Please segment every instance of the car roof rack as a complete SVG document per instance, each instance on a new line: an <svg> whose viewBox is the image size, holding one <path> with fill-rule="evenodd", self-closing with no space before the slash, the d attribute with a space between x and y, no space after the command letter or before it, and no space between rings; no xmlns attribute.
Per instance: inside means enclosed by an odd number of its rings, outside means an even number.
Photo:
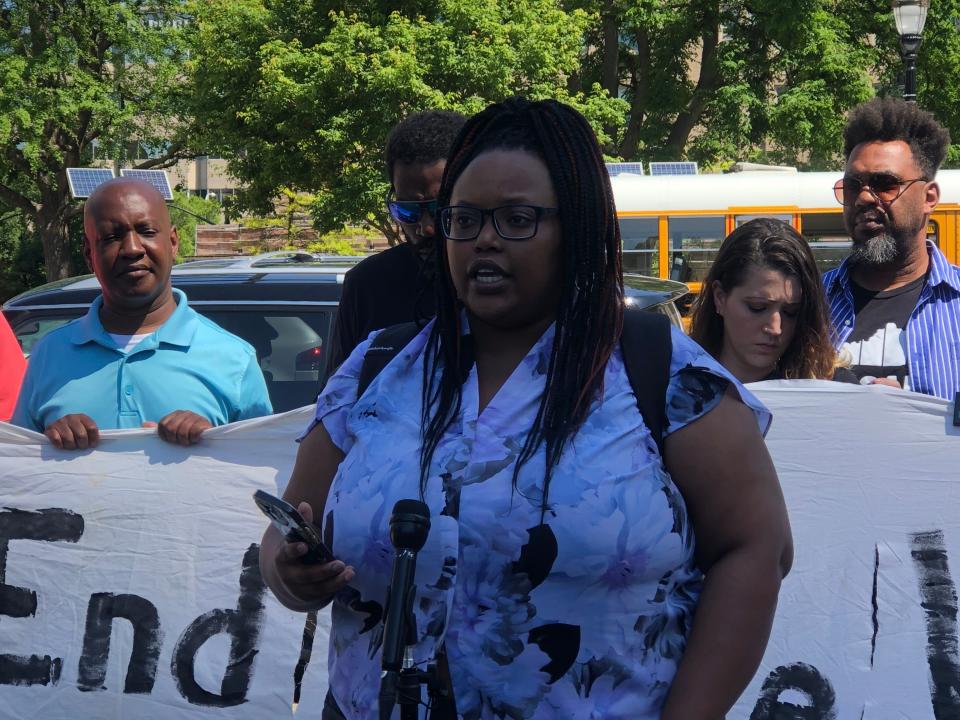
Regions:
<svg viewBox="0 0 960 720"><path fill-rule="evenodd" d="M281 250L251 255L190 259L177 266L183 269L243 269L272 268L302 264L319 265L337 265L350 266L362 260L367 256L350 256L312 253L302 250Z"/></svg>

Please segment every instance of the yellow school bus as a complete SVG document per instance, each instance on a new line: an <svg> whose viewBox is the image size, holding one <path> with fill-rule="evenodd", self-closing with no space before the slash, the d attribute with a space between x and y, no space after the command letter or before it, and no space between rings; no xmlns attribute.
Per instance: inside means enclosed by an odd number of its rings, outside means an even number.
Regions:
<svg viewBox="0 0 960 720"><path fill-rule="evenodd" d="M839 172L748 171L735 173L676 176L645 176L622 173L611 178L622 233L624 271L684 281L694 292L698 290L724 237L739 225L756 217L775 217L790 223L809 240L822 272L837 266L849 252L850 241L844 228L841 207L834 197L832 186L843 174ZM941 202L931 218L928 233L952 263L958 264L958 223L960 219L960 170L943 170L936 175L941 191Z"/></svg>

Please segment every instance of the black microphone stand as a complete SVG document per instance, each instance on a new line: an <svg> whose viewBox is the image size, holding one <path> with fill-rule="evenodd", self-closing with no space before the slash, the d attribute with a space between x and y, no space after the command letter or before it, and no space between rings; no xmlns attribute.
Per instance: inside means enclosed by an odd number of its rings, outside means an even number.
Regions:
<svg viewBox="0 0 960 720"><path fill-rule="evenodd" d="M415 575L416 555L425 543L430 527L429 509L423 502L412 500L401 500L396 503L390 521L392 542L397 551L394 562L384 619L382 670L379 698L379 720L389 720L395 705L400 705L400 720L417 720L421 697L421 685L427 685L431 698L447 696L435 665L430 665L424 672L416 668L411 649L417 642L416 622L413 607L416 595Z"/></svg>

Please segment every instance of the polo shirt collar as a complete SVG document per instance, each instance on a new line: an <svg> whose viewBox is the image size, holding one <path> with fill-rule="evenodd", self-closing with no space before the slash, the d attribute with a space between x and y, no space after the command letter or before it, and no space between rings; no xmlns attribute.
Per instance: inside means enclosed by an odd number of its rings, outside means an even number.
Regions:
<svg viewBox="0 0 960 720"><path fill-rule="evenodd" d="M950 264L945 256L931 240L926 241L930 264L927 285L932 288L944 283L953 289L956 293L960 294L960 270ZM848 289L850 283L849 268L849 256L842 261L826 291L830 292L838 288Z"/></svg>
<svg viewBox="0 0 960 720"><path fill-rule="evenodd" d="M196 332L198 320L188 306L186 293L176 288L172 289L176 305L174 312L162 326L136 347L135 351L153 349L162 343L182 347L189 347ZM99 318L99 313L103 303L103 296L101 295L95 299L87 313L74 326L71 340L76 345L82 345L90 342L94 342L108 348L116 349L116 344L104 328Z"/></svg>

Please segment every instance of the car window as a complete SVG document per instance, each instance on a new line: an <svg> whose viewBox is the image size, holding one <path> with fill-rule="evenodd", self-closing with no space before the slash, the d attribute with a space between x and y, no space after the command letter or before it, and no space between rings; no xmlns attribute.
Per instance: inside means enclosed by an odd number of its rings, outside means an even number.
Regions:
<svg viewBox="0 0 960 720"><path fill-rule="evenodd" d="M248 306L228 310L207 308L199 304L196 309L228 331L244 339L253 346L267 385L275 412L283 412L314 403L320 388L320 383L325 374L332 309L266 309Z"/></svg>
<svg viewBox="0 0 960 720"><path fill-rule="evenodd" d="M30 318L17 324L13 327L14 332L25 356L29 357L35 344L43 337L50 332L72 320L76 315L68 316L47 316Z"/></svg>
<svg viewBox="0 0 960 720"><path fill-rule="evenodd" d="M674 302L668 301L657 305L645 308L646 311L653 312L666 315L672 325L682 330L684 329L684 324L678 309Z"/></svg>
<svg viewBox="0 0 960 720"><path fill-rule="evenodd" d="M321 379L325 377L328 344L334 308L273 309L252 305L243 305L229 309L207 307L202 303L191 303L193 308L230 332L244 339L253 346L267 385L274 411L278 413L313 404L319 391ZM25 355L29 356L37 342L48 333L83 314L82 308L67 314L59 314L45 310L36 314L28 313L14 320L11 325Z"/></svg>

